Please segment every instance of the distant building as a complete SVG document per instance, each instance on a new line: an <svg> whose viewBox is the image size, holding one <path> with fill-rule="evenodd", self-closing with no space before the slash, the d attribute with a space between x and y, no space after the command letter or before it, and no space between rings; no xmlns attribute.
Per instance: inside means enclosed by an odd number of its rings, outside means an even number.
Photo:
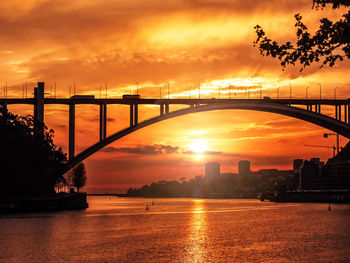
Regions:
<svg viewBox="0 0 350 263"><path fill-rule="evenodd" d="M242 160L238 162L238 174L241 175L249 175L251 171L250 170L250 161L246 160Z"/></svg>
<svg viewBox="0 0 350 263"><path fill-rule="evenodd" d="M209 179L215 178L220 176L220 163L216 162L209 162L205 164L205 176L208 180Z"/></svg>
<svg viewBox="0 0 350 263"><path fill-rule="evenodd" d="M332 189L350 189L350 161L341 161L339 162L329 162L323 174L322 179L322 184L323 188Z"/></svg>
<svg viewBox="0 0 350 263"><path fill-rule="evenodd" d="M310 161L306 160L304 161L302 166L301 167L300 177L299 184L299 189L307 190L316 188L315 182L318 181L321 175L321 170L324 165L324 163L320 161L320 158L311 158Z"/></svg>
<svg viewBox="0 0 350 263"><path fill-rule="evenodd" d="M350 142L341 150L341 152L332 158L329 159L326 164L322 170L321 178L317 183L324 189L350 189Z"/></svg>
<svg viewBox="0 0 350 263"><path fill-rule="evenodd" d="M301 189L301 169L304 163L304 160L302 159L296 159L294 160L293 161L293 171L294 175L295 185L297 188Z"/></svg>
<svg viewBox="0 0 350 263"><path fill-rule="evenodd" d="M294 160L293 161L293 170L295 174L300 174L302 165L303 165L304 160L302 159L296 159Z"/></svg>

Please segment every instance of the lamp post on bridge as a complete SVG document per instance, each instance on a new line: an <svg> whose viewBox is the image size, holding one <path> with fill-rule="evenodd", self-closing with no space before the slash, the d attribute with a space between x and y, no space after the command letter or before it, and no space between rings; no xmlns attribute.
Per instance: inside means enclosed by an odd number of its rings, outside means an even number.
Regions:
<svg viewBox="0 0 350 263"><path fill-rule="evenodd" d="M289 82L290 92L290 101L292 98L292 87L290 83Z"/></svg>
<svg viewBox="0 0 350 263"><path fill-rule="evenodd" d="M199 100L200 98L200 91L201 85L202 84L198 83L199 91Z"/></svg>
<svg viewBox="0 0 350 263"><path fill-rule="evenodd" d="M262 99L262 85L263 84L259 83L260 87L260 99Z"/></svg>
<svg viewBox="0 0 350 263"><path fill-rule="evenodd" d="M306 87L306 101L308 98L308 91L309 87Z"/></svg>
<svg viewBox="0 0 350 263"><path fill-rule="evenodd" d="M105 97L107 100L108 93L108 89L107 82L105 82L105 86L106 88L105 93Z"/></svg>
<svg viewBox="0 0 350 263"><path fill-rule="evenodd" d="M279 91L280 87L277 87L277 99L279 99Z"/></svg>
<svg viewBox="0 0 350 263"><path fill-rule="evenodd" d="M320 101L322 97L322 89L321 84L317 84L319 85L320 95Z"/></svg>
<svg viewBox="0 0 350 263"><path fill-rule="evenodd" d="M231 84L229 84L229 99L231 99Z"/></svg>
<svg viewBox="0 0 350 263"><path fill-rule="evenodd" d="M168 92L168 99L170 99L170 84L171 83L167 82Z"/></svg>
<svg viewBox="0 0 350 263"><path fill-rule="evenodd" d="M336 101L336 92L338 87L335 87L334 92L334 98Z"/></svg>

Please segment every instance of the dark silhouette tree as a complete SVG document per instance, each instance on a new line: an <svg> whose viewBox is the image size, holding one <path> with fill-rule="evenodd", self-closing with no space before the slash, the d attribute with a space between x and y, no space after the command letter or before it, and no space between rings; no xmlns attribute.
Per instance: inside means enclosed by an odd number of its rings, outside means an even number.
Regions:
<svg viewBox="0 0 350 263"><path fill-rule="evenodd" d="M82 187L85 186L87 179L86 175L86 171L84 163L80 162L77 166L74 167L72 171L73 177L73 184L75 188L76 186L78 193Z"/></svg>
<svg viewBox="0 0 350 263"><path fill-rule="evenodd" d="M32 116L28 116L24 117L15 115L8 112L7 108L0 105L0 197L48 196L55 193L55 185L65 180L61 175L67 159L61 148L59 148L53 143L54 131L49 129L42 123L33 123L35 122Z"/></svg>
<svg viewBox="0 0 350 263"><path fill-rule="evenodd" d="M258 25L254 27L257 35L257 39L253 44L259 46L260 53L265 56L271 56L280 60L283 68L290 64L294 66L297 61L301 64L301 71L315 62L321 62L321 67L328 65L331 67L338 61L343 61L344 58L350 58L350 9L338 21L334 22L326 18L321 19L319 28L313 36L309 31L307 27L302 21L302 17L299 13L295 15L296 22L295 26L297 30L296 34L297 38L296 44L294 45L289 42L282 44L276 42L267 37L262 27ZM312 8L318 9L323 8L327 5L332 5L333 9L350 6L350 0L313 0L313 4Z"/></svg>

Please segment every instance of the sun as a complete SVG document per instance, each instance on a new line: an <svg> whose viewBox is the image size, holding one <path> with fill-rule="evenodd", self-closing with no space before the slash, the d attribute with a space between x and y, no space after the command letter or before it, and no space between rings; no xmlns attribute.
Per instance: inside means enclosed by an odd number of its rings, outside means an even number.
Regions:
<svg viewBox="0 0 350 263"><path fill-rule="evenodd" d="M208 150L208 144L205 140L201 139L196 139L190 143L189 147L192 152L197 154L198 155Z"/></svg>

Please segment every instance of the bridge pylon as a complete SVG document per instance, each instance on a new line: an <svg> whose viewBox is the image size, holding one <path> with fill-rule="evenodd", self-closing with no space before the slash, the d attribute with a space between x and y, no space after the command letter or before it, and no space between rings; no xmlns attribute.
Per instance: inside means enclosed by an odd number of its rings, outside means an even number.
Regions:
<svg viewBox="0 0 350 263"><path fill-rule="evenodd" d="M38 82L38 86L34 88L34 131L38 133L42 133L43 132L38 130L41 129L42 129L42 125L37 125L44 122L44 82Z"/></svg>
<svg viewBox="0 0 350 263"><path fill-rule="evenodd" d="M107 104L105 103L101 103L100 106L100 110L99 127L99 137L100 141L106 139L107 131Z"/></svg>
<svg viewBox="0 0 350 263"><path fill-rule="evenodd" d="M74 101L71 101L69 105L69 148L69 160L71 160L74 158L75 154L75 105Z"/></svg>

